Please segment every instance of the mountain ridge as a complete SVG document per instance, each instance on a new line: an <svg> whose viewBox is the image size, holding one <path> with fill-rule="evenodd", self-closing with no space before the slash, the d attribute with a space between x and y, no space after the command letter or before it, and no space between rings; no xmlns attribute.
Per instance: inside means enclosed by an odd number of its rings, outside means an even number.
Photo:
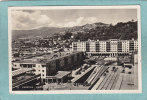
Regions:
<svg viewBox="0 0 147 100"><path fill-rule="evenodd" d="M13 40L21 38L33 38L38 36L41 37L50 37L54 36L54 34L64 35L65 34L68 32L68 33L72 33L76 37L81 37L76 39L84 38L82 39L87 40L88 37L87 37L83 35L87 35L90 37L88 38L94 39L98 38L99 39L108 39L105 37L116 38L125 39L123 38L130 39L123 35L131 34L130 35L131 37L129 38L137 38L136 33L137 35L137 22L132 22L130 21L125 23L121 22L117 23L116 25L106 24L101 22L97 22L92 24L86 24L81 26L67 27L61 27L63 28L55 27L40 27L36 29L26 30L12 30L12 38Z"/></svg>

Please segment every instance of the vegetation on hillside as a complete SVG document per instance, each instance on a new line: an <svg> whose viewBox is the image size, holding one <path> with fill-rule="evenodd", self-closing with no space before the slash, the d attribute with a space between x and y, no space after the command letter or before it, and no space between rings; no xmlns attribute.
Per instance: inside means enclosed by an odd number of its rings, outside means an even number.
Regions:
<svg viewBox="0 0 147 100"><path fill-rule="evenodd" d="M132 21L134 20L127 22L120 22L115 25L109 24L100 23L88 24L81 26L68 27L64 28L48 27L36 29L28 30L14 30L12 31L12 35L14 40L20 38L33 38L37 36L45 37L62 38L62 40L65 40L73 38L71 39L75 41L82 40L80 41L85 41L89 39L94 40L99 40L116 39L128 40L133 38L135 39L139 38L137 36L137 21Z"/></svg>
<svg viewBox="0 0 147 100"><path fill-rule="evenodd" d="M120 22L113 26L114 25L110 25L108 28L107 26L101 27L98 26L98 27L91 29L88 31L84 33L82 33L78 32L77 34L72 34L74 35L74 39L76 40L80 40L85 41L89 39L93 40L97 40L97 39L101 40L114 39L128 40L133 38L135 39L139 38L137 36L137 22L136 22L128 21L130 22L124 23Z"/></svg>

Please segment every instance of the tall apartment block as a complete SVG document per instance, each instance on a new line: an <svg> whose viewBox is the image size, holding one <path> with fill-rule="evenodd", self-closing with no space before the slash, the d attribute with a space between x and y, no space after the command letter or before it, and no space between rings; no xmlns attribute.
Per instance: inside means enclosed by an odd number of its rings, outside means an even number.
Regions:
<svg viewBox="0 0 147 100"><path fill-rule="evenodd" d="M111 40L102 41L96 40L98 41L91 41L93 40L87 41L83 41L73 42L72 45L72 51L81 51L85 52L89 55L96 56L110 56L123 55L127 55L131 52L136 51L138 51L138 41L136 40L125 40L113 39L109 39Z"/></svg>

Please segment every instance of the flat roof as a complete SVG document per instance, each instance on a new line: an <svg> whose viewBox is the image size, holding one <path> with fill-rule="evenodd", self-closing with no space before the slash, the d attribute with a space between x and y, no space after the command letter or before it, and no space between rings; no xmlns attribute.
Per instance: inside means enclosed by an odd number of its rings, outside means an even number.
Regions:
<svg viewBox="0 0 147 100"><path fill-rule="evenodd" d="M14 88L29 82L32 81L38 77L40 77L40 74L34 75L36 74L32 75L26 74L22 76L21 76L18 78L12 80L12 87Z"/></svg>
<svg viewBox="0 0 147 100"><path fill-rule="evenodd" d="M40 61L36 59L35 60L33 59L27 59L19 61L14 61L17 63L30 64L34 64L38 63L42 64L46 64L48 62L45 60L40 60Z"/></svg>
<svg viewBox="0 0 147 100"><path fill-rule="evenodd" d="M78 80L90 71L96 67L94 66L92 66L89 68L84 72L79 75L78 75L70 81L75 82Z"/></svg>
<svg viewBox="0 0 147 100"><path fill-rule="evenodd" d="M116 61L117 59L117 57L108 57L103 59L106 61L111 60Z"/></svg>
<svg viewBox="0 0 147 100"><path fill-rule="evenodd" d="M71 73L68 71L58 71L58 73L54 76L57 78L63 78L63 77L68 75L69 74Z"/></svg>
<svg viewBox="0 0 147 100"><path fill-rule="evenodd" d="M82 41L76 41L71 43L81 43L84 42L82 43L89 42L101 42L114 41L139 41L135 39L133 40L127 40L115 39L110 39L106 40L94 40Z"/></svg>
<svg viewBox="0 0 147 100"><path fill-rule="evenodd" d="M29 64L37 64L35 63L45 64L51 61L59 59L65 57L69 56L73 54L79 53L81 52L73 52L71 53L61 52L61 56L59 56L59 54L55 54L45 55L37 56L32 58L19 61L15 61L17 64L17 62L20 63L26 64L24 63ZM57 57L54 57L54 55L58 55ZM40 61L39 59L40 56ZM41 58L42 57L44 58Z"/></svg>
<svg viewBox="0 0 147 100"><path fill-rule="evenodd" d="M25 73L29 71L33 71L35 69L31 68L23 68L16 70L12 71L12 77Z"/></svg>

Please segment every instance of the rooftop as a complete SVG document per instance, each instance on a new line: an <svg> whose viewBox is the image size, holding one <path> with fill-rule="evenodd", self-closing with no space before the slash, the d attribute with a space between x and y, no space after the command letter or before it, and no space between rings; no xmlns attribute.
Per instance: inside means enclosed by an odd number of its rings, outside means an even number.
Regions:
<svg viewBox="0 0 147 100"><path fill-rule="evenodd" d="M12 77L25 73L29 71L33 71L35 69L31 68L23 68L16 70L12 71Z"/></svg>
<svg viewBox="0 0 147 100"><path fill-rule="evenodd" d="M138 41L136 40L126 40L114 39L110 39L106 40L94 40L82 41L78 40L80 41L72 42L74 43L81 42L79 43L84 42L82 43L89 42L100 42L113 41Z"/></svg>
<svg viewBox="0 0 147 100"><path fill-rule="evenodd" d="M56 75L54 76L47 76L47 78L56 78L60 79L70 74L70 71L58 71Z"/></svg>
<svg viewBox="0 0 147 100"><path fill-rule="evenodd" d="M37 63L42 64L46 64L48 61L44 59L43 60L39 59L23 59L25 60L15 61L17 63L30 64L36 64Z"/></svg>
<svg viewBox="0 0 147 100"><path fill-rule="evenodd" d="M47 54L39 56L31 57L33 58L26 59L19 61L14 61L17 63L22 63L25 64L23 63L32 64L37 64L35 63L45 64L53 60L59 59L64 57L69 56L73 54L77 53L79 52L60 52L52 54Z"/></svg>
<svg viewBox="0 0 147 100"><path fill-rule="evenodd" d="M58 78L63 78L63 77L68 75L69 74L71 73L68 71L58 71L58 73L54 76Z"/></svg>

